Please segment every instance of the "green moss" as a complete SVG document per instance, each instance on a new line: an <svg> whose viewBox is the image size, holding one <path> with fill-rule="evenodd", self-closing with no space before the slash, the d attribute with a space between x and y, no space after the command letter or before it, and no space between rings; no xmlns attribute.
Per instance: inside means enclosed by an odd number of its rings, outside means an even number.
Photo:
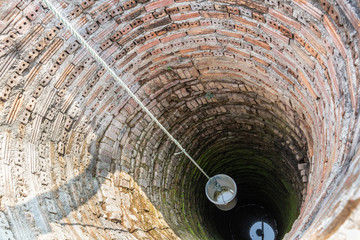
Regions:
<svg viewBox="0 0 360 240"><path fill-rule="evenodd" d="M192 228L190 226L189 231L190 232L192 236L196 237L196 235Z"/></svg>
<svg viewBox="0 0 360 240"><path fill-rule="evenodd" d="M274 206L274 210L280 220L281 224L279 231L281 237L290 230L293 223L296 219L298 215L299 201L298 196L290 183L285 177L285 171L287 171L278 155L269 153L260 153L247 149L234 147L234 145L220 145L220 144L210 148L198 158L197 162L202 166L207 173L211 176L221 173L227 174L233 177L237 183L242 182L250 184L264 186L264 187L257 189L257 195L266 196L269 203ZM195 167L191 172L189 179L196 184L206 183L206 179L202 180L201 174ZM198 224L197 228L204 231Z"/></svg>
<svg viewBox="0 0 360 240"><path fill-rule="evenodd" d="M213 146L196 158L197 163L211 176L222 173L232 176L239 186L249 184L251 188L257 187L256 194L263 197L268 204L272 206L277 218L280 219L279 229L279 239L290 230L299 213L299 201L298 196L293 188L291 183L286 178L288 169L285 167L278 154L269 152L261 153L247 149L243 146L238 146L227 143L227 145L218 144ZM175 176L176 181L179 183L178 188L171 190L170 196L174 199L177 199L184 224L190 233L194 238L205 239L213 239L217 232L213 229L208 229L212 224L202 225L204 218L196 207L200 201L207 201L205 194L202 194L207 180L198 169L193 166L186 158L182 158L181 163L181 169ZM186 178L182 177L186 174Z"/></svg>
<svg viewBox="0 0 360 240"><path fill-rule="evenodd" d="M284 234L285 234L291 230L293 222L296 220L299 213L299 209L300 203L297 195L292 187L288 182L283 180L283 184L285 185L289 192L289 194L286 199L286 213L284 210L285 216L282 217L285 219L286 219L284 229Z"/></svg>
<svg viewBox="0 0 360 240"><path fill-rule="evenodd" d="M184 216L186 216L185 205L184 191L183 193L182 191L181 195L182 209L182 213L183 211Z"/></svg>
<svg viewBox="0 0 360 240"><path fill-rule="evenodd" d="M207 235L204 231L203 227L201 225L199 221L198 223L198 229L200 229L201 235L201 239L206 239L207 237Z"/></svg>

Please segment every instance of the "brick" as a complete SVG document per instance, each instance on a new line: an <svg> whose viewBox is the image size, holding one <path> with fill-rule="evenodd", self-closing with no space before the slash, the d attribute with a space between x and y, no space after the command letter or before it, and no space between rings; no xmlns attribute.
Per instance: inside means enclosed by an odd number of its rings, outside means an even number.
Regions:
<svg viewBox="0 0 360 240"><path fill-rule="evenodd" d="M279 1L279 8L281 11L282 12L286 14L291 16L292 14L293 16L293 9L290 5L283 2L284 1Z"/></svg>
<svg viewBox="0 0 360 240"><path fill-rule="evenodd" d="M245 36L244 39L246 41L253 44L258 46L267 50L271 50L271 47L265 42L261 41Z"/></svg>
<svg viewBox="0 0 360 240"><path fill-rule="evenodd" d="M212 19L211 21L213 26L218 27L220 27L220 29L223 25L223 21L218 19Z"/></svg>
<svg viewBox="0 0 360 240"><path fill-rule="evenodd" d="M242 25L236 24L235 25L235 29L239 31L246 32L247 32L247 28Z"/></svg>
<svg viewBox="0 0 360 240"><path fill-rule="evenodd" d="M298 76L295 71L290 68L288 68L287 71L290 75L294 77L295 79L299 77Z"/></svg>
<svg viewBox="0 0 360 240"><path fill-rule="evenodd" d="M273 17L279 21L287 25L289 25L297 30L300 30L301 24L295 20L271 8L269 10L269 15Z"/></svg>
<svg viewBox="0 0 360 240"><path fill-rule="evenodd" d="M293 38L293 34L292 33L289 29L282 25L280 26L279 27L280 32L284 34L285 36L289 38Z"/></svg>
<svg viewBox="0 0 360 240"><path fill-rule="evenodd" d="M150 22L148 25L144 25L144 27L147 31L148 30L162 26L166 25L172 22L172 20L168 17L164 18L162 18L162 19L155 22L155 21Z"/></svg>
<svg viewBox="0 0 360 240"><path fill-rule="evenodd" d="M253 27L257 27L257 25L258 23L247 20L242 17L236 15L230 14L230 18L243 24Z"/></svg>
<svg viewBox="0 0 360 240"><path fill-rule="evenodd" d="M102 14L100 18L99 17L97 21L99 22L99 24L103 24L111 19L110 15L106 14L108 13L103 13L105 14Z"/></svg>
<svg viewBox="0 0 360 240"><path fill-rule="evenodd" d="M199 27L200 26L200 22L198 21L192 21L194 22L189 22L189 26L192 28Z"/></svg>
<svg viewBox="0 0 360 240"><path fill-rule="evenodd" d="M159 40L163 43L165 43L176 39L181 38L187 35L186 34L185 32L181 32L181 33L172 34L172 35L165 37L164 37Z"/></svg>
<svg viewBox="0 0 360 240"><path fill-rule="evenodd" d="M266 6L262 3L258 3L254 1L247 1L246 5L244 5L259 12L264 13L268 13L268 11L269 11L267 6Z"/></svg>
<svg viewBox="0 0 360 240"><path fill-rule="evenodd" d="M194 43L200 44L205 43L205 39L202 37L198 37L192 41L196 42Z"/></svg>
<svg viewBox="0 0 360 240"><path fill-rule="evenodd" d="M229 14L226 12L214 12L200 11L200 14L202 17L211 18L228 19L229 18Z"/></svg>
<svg viewBox="0 0 360 240"><path fill-rule="evenodd" d="M171 53L170 54L162 55L153 59L153 62L156 62L161 61L174 55Z"/></svg>
<svg viewBox="0 0 360 240"><path fill-rule="evenodd" d="M300 83L301 85L305 85L306 87L307 88L314 99L315 100L319 99L318 98L318 96L315 92L310 83L303 72L299 69L298 70L298 80L302 81Z"/></svg>
<svg viewBox="0 0 360 240"><path fill-rule="evenodd" d="M279 29L279 24L275 21L271 19L267 19L267 25L268 25L273 28L277 30Z"/></svg>
<svg viewBox="0 0 360 240"><path fill-rule="evenodd" d="M160 43L160 42L159 40L155 40L155 41L150 42L144 45L138 49L138 51L139 53L143 52L152 47Z"/></svg>
<svg viewBox="0 0 360 240"><path fill-rule="evenodd" d="M194 10L199 11L197 10L202 10L203 8L204 7L200 4L192 3L191 5L191 9Z"/></svg>
<svg viewBox="0 0 360 240"><path fill-rule="evenodd" d="M296 4L304 10L319 20L320 20L322 16L322 12L321 11L306 0L294 0L295 5Z"/></svg>
<svg viewBox="0 0 360 240"><path fill-rule="evenodd" d="M266 33L270 35L275 38L274 40L273 38L273 43L275 40L276 39L281 41L286 44L290 43L289 42L289 38L272 30L267 27L266 27L263 25L261 25L260 28L262 30Z"/></svg>
<svg viewBox="0 0 360 240"><path fill-rule="evenodd" d="M178 23L178 28L180 29L189 28L190 26L189 22L180 22L182 23Z"/></svg>
<svg viewBox="0 0 360 240"><path fill-rule="evenodd" d="M166 30L169 32L179 29L177 24L175 23L172 24L167 26L166 25Z"/></svg>
<svg viewBox="0 0 360 240"><path fill-rule="evenodd" d="M327 61L328 68L331 82L335 89L337 97L338 96L340 96L340 93L338 84L338 80L337 78L335 66L332 60L329 58Z"/></svg>
<svg viewBox="0 0 360 240"><path fill-rule="evenodd" d="M323 60L320 54L318 54L316 58L316 59L322 68L325 70L327 69L327 66Z"/></svg>
<svg viewBox="0 0 360 240"><path fill-rule="evenodd" d="M215 29L209 29L204 28L200 29L191 29L187 31L187 34L190 35L199 35L210 34L215 32Z"/></svg>
<svg viewBox="0 0 360 240"><path fill-rule="evenodd" d="M306 39L306 40L310 42L312 46L314 46L317 51L324 56L328 55L327 54L327 52L325 48L323 43L317 40L312 33L308 32L306 28L304 27L301 28L301 33L303 34Z"/></svg>
<svg viewBox="0 0 360 240"><path fill-rule="evenodd" d="M246 52L239 50L235 48L230 47L226 47L226 51L227 50L231 52L235 53L242 56L246 58L250 58L250 54Z"/></svg>
<svg viewBox="0 0 360 240"><path fill-rule="evenodd" d="M334 42L336 47L339 51L343 58L346 59L347 56L346 49L343 42L342 41L340 35L336 32L336 28L333 25L329 19L325 14L323 19L324 23L324 26L331 36Z"/></svg>
<svg viewBox="0 0 360 240"><path fill-rule="evenodd" d="M214 7L216 11L228 12L227 11L227 6L222 4L214 4Z"/></svg>
<svg viewBox="0 0 360 240"><path fill-rule="evenodd" d="M137 5L137 2L135 0L131 0L129 1L128 1L123 4L123 8L126 10L133 8Z"/></svg>
<svg viewBox="0 0 360 240"><path fill-rule="evenodd" d="M145 35L146 40L148 40L156 37L157 36L155 32L151 32L146 34Z"/></svg>
<svg viewBox="0 0 360 240"><path fill-rule="evenodd" d="M123 12L123 10L121 6L119 6L115 9L110 11L110 15L113 17L115 17L117 15L121 15Z"/></svg>
<svg viewBox="0 0 360 240"><path fill-rule="evenodd" d="M179 11L182 12L191 11L191 7L188 3L187 5L182 5L178 7Z"/></svg>
<svg viewBox="0 0 360 240"><path fill-rule="evenodd" d="M153 14L150 13L150 14L145 15L142 19L144 23L150 22L154 20L154 18Z"/></svg>
<svg viewBox="0 0 360 240"><path fill-rule="evenodd" d="M315 34L320 40L321 38L321 34L322 34L320 30L316 24L318 23L312 23L311 21L310 25L310 29L314 35Z"/></svg>
<svg viewBox="0 0 360 240"><path fill-rule="evenodd" d="M307 65L311 68L313 69L315 68L315 64L305 52L299 47L298 47L296 43L292 42L291 41L291 46L293 50L297 53L297 55L301 57L301 58L305 63Z"/></svg>
<svg viewBox="0 0 360 240"><path fill-rule="evenodd" d="M201 45L200 48L200 50L222 50L222 47L218 46L205 45Z"/></svg>
<svg viewBox="0 0 360 240"><path fill-rule="evenodd" d="M109 39L107 40L103 43L102 43L101 47L100 45L101 50L104 50L110 47L111 44L112 46L112 41Z"/></svg>
<svg viewBox="0 0 360 240"><path fill-rule="evenodd" d="M312 56L316 58L317 54L318 54L314 48L309 44L306 42L305 43L305 48Z"/></svg>
<svg viewBox="0 0 360 240"><path fill-rule="evenodd" d="M250 56L253 57L251 58L258 62L266 66L269 66L271 64L267 62L260 58L254 56Z"/></svg>
<svg viewBox="0 0 360 240"><path fill-rule="evenodd" d="M153 2L145 6L145 10L148 11L149 11L163 7L170 5L174 3L174 0L161 0L159 1Z"/></svg>
<svg viewBox="0 0 360 240"><path fill-rule="evenodd" d="M305 40L296 33L294 35L294 39L302 46L304 47L305 45Z"/></svg>
<svg viewBox="0 0 360 240"><path fill-rule="evenodd" d="M176 7L172 7L170 8L166 8L165 10L167 14L171 15L176 14L180 12L178 8Z"/></svg>
<svg viewBox="0 0 360 240"><path fill-rule="evenodd" d="M161 11L155 12L154 11L153 16L157 19L159 19L165 17L167 14L163 8Z"/></svg>
<svg viewBox="0 0 360 240"><path fill-rule="evenodd" d="M227 6L227 9L228 13L237 15L241 15L240 14L239 8L231 6Z"/></svg>
<svg viewBox="0 0 360 240"><path fill-rule="evenodd" d="M352 106L353 109L357 109L357 98L356 94L357 94L355 89L354 88L354 84L358 83L357 82L357 80L353 77L354 75L356 76L353 72L351 68L352 64L349 57L346 60L346 64L347 78L349 89L350 98Z"/></svg>
<svg viewBox="0 0 360 240"><path fill-rule="evenodd" d="M120 39L122 35L121 31L117 31L115 34L110 37L111 41L116 41Z"/></svg>
<svg viewBox="0 0 360 240"><path fill-rule="evenodd" d="M273 65L271 65L272 69L281 77L290 84L293 85L295 84L287 77L279 70Z"/></svg>
<svg viewBox="0 0 360 240"><path fill-rule="evenodd" d="M260 66L256 65L255 67L258 71L262 73L266 73L268 71L266 69Z"/></svg>
<svg viewBox="0 0 360 240"><path fill-rule="evenodd" d="M183 49L176 52L177 53L181 54L186 53L193 52L199 49L197 48L191 48L187 49Z"/></svg>
<svg viewBox="0 0 360 240"><path fill-rule="evenodd" d="M124 35L131 31L132 27L129 25L128 25L124 27L120 30L123 35Z"/></svg>
<svg viewBox="0 0 360 240"><path fill-rule="evenodd" d="M211 11L215 10L214 5L210 3L209 3L202 5L202 9L206 11Z"/></svg>
<svg viewBox="0 0 360 240"><path fill-rule="evenodd" d="M194 13L183 14L177 15L172 15L171 18L173 21L180 21L189 19L194 18L200 17L200 16L199 12L192 12Z"/></svg>
<svg viewBox="0 0 360 240"><path fill-rule="evenodd" d="M360 20L356 13L355 12L355 8L353 9L347 6L346 3L347 1L342 0L338 0L337 2L347 17L350 21L354 28L357 29L358 35L360 38Z"/></svg>
<svg viewBox="0 0 360 240"><path fill-rule="evenodd" d="M146 39L145 37L140 37L135 40L137 46L138 45L143 45L145 43Z"/></svg>
<svg viewBox="0 0 360 240"><path fill-rule="evenodd" d="M139 26L144 23L142 19L137 19L135 20L131 23L130 24L132 28L135 28Z"/></svg>
<svg viewBox="0 0 360 240"><path fill-rule="evenodd" d="M95 3L95 1L93 0L86 0L84 1L79 5L83 6L81 7L85 9L89 7Z"/></svg>
<svg viewBox="0 0 360 240"><path fill-rule="evenodd" d="M339 27L343 26L343 23L339 13L337 9L332 5L331 4L328 11L327 11L329 15L333 20Z"/></svg>
<svg viewBox="0 0 360 240"><path fill-rule="evenodd" d="M125 60L118 65L118 68L122 68L127 64L133 59L137 56L137 53L135 52L133 53L132 54L127 56Z"/></svg>
<svg viewBox="0 0 360 240"><path fill-rule="evenodd" d="M127 52L124 48L121 52L116 55L115 59L118 60L125 56Z"/></svg>
<svg viewBox="0 0 360 240"><path fill-rule="evenodd" d="M210 20L200 20L200 25L203 26L211 26L212 25L212 21Z"/></svg>
<svg viewBox="0 0 360 240"><path fill-rule="evenodd" d="M290 67L292 67L294 70L296 67L296 66L294 62L293 63L292 59L287 58L284 54L276 49L273 49L273 52L276 57L277 57L276 60L277 63L280 64L279 61L280 60L281 60L285 63L287 64L285 66L289 68Z"/></svg>
<svg viewBox="0 0 360 240"><path fill-rule="evenodd" d="M122 46L123 46L132 41L139 36L141 36L143 34L144 30L143 28L139 28L134 31L133 31L125 36L124 36L117 41L118 44Z"/></svg>
<svg viewBox="0 0 360 240"><path fill-rule="evenodd" d="M263 23L267 22L265 20L265 18L262 14L255 12L253 14L253 19L255 19L255 20Z"/></svg>
<svg viewBox="0 0 360 240"><path fill-rule="evenodd" d="M234 29L235 25L233 23L229 22L223 22L222 24L225 28L230 29Z"/></svg>
<svg viewBox="0 0 360 240"><path fill-rule="evenodd" d="M162 50L163 49L159 48L154 50L150 53L153 55L156 55L162 52Z"/></svg>
<svg viewBox="0 0 360 240"><path fill-rule="evenodd" d="M273 62L277 62L275 60L275 57L270 54L266 53L265 52L264 56Z"/></svg>
<svg viewBox="0 0 360 240"><path fill-rule="evenodd" d="M134 10L126 15L124 15L122 19L124 23L125 22L129 22L140 16L144 13L145 13L145 12L144 8L138 8Z"/></svg>
<svg viewBox="0 0 360 240"><path fill-rule="evenodd" d="M247 29L247 33L254 36L255 37L259 36L257 35L259 34L255 31L249 28Z"/></svg>
<svg viewBox="0 0 360 240"><path fill-rule="evenodd" d="M223 35L227 36L241 39L242 37L243 39L243 35L238 33L232 32L221 30L217 29L219 30L216 30L217 33Z"/></svg>
<svg viewBox="0 0 360 240"><path fill-rule="evenodd" d="M156 31L156 35L159 36L165 35L167 32L166 28L163 28L163 29Z"/></svg>

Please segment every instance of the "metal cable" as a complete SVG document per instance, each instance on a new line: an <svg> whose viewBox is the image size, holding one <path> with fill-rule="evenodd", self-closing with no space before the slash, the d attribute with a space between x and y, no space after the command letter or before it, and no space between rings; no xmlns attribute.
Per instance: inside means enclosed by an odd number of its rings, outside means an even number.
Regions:
<svg viewBox="0 0 360 240"><path fill-rule="evenodd" d="M139 105L170 139L176 144L179 148L192 162L209 180L210 178L200 166L196 162L186 151L181 145L165 128L147 108L143 104L136 96L117 75L111 68L96 52L85 40L72 26L60 13L52 3L47 0L41 0L50 10L54 14L58 20L62 22L71 33L90 54L93 58L109 72L112 77L118 81L118 82L125 90Z"/></svg>

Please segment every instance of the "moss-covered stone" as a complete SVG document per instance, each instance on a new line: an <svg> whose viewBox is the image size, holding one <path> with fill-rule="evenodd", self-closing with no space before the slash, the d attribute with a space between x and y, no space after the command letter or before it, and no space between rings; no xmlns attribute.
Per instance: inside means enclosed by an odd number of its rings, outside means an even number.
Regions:
<svg viewBox="0 0 360 240"><path fill-rule="evenodd" d="M272 152L262 152L249 148L245 148L241 145L221 144L216 144L208 149L199 156L197 162L211 176L222 173L230 176L236 181L238 188L238 192L239 204L247 204L253 201L267 208L276 219L278 226L278 233L280 238L291 229L291 227L299 212L299 198L301 194L291 187L299 183L292 181L298 177L296 176L292 178L291 174L298 174L295 172L291 172L291 165L285 165L281 157ZM183 191L181 194L182 207L182 213L192 227L192 233L207 239L216 239L216 232L214 236L213 231L216 226L211 225L213 215L211 203L206 199L204 190L207 179L195 167L191 166L186 173L186 182L182 180ZM200 214L200 218L207 218L211 223L204 226L194 220L198 219Z"/></svg>

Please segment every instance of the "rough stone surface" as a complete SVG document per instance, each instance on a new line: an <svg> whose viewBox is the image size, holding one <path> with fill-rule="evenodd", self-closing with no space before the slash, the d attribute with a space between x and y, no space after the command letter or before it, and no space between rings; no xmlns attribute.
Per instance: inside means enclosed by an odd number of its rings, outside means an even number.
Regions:
<svg viewBox="0 0 360 240"><path fill-rule="evenodd" d="M285 187L300 204L293 206L289 200L279 200L277 207L283 204L295 214L284 218L282 235L287 239L357 239L360 231L360 182L359 115L360 7L358 2L346 0L302 0L284 1L220 0L199 2L186 0L74 1L53 1L60 11L171 133L206 170L213 174L230 170L226 166L245 171L233 173L239 184L243 184L242 175L255 173L250 167L285 179L286 187L270 177L269 183ZM203 186L206 181L193 167L177 148L99 64L94 61L86 51L40 1L15 0L0 3L0 239L210 239L218 237L207 217Z"/></svg>

